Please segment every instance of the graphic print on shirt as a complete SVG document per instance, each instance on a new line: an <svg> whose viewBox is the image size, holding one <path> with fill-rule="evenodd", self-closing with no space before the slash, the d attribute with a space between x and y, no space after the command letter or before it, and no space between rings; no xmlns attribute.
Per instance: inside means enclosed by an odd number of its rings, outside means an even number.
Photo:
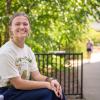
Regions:
<svg viewBox="0 0 100 100"><path fill-rule="evenodd" d="M25 56L26 57L21 57L16 59L15 64L17 67L22 78L25 79L29 79L29 75L30 77L29 72L29 65L32 61L32 59Z"/></svg>

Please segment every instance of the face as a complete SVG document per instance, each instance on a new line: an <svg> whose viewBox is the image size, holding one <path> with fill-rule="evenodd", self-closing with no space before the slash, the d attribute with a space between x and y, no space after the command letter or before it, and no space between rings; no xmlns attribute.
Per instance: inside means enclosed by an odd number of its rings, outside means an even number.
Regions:
<svg viewBox="0 0 100 100"><path fill-rule="evenodd" d="M14 18L11 25L10 29L12 33L12 38L20 38L18 39L22 38L20 39L25 38L28 36L30 28L29 21L27 18L28 17L22 16L18 16Z"/></svg>

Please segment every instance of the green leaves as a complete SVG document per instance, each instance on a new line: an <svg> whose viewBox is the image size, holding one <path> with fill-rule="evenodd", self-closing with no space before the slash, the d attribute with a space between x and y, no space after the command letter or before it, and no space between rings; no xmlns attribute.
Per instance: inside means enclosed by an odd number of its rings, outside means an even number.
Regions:
<svg viewBox="0 0 100 100"><path fill-rule="evenodd" d="M89 16L91 16L97 20L99 19L100 14L99 10L100 8L100 4L99 0L9 0L9 1L11 5L8 5L8 8L10 9L4 9L7 8L7 2L5 0L1 0L0 3L0 32L3 33L8 32L7 23L8 23L8 19L5 17L3 16L8 16L8 17L14 13L15 12L19 11L23 11L27 13L29 15L31 27L31 35L27 40L26 42L30 45L35 52L46 52L54 50L58 50L60 49L67 50L69 47L72 51L76 50L77 45L75 48L76 41L77 42L81 42L78 40L81 40L82 36L82 34L86 32L87 31L87 27L89 20ZM4 39L2 41L5 41L5 38L7 38L7 35L6 37L4 33L2 37L3 38L4 36ZM10 12L11 13L6 13L6 12Z"/></svg>

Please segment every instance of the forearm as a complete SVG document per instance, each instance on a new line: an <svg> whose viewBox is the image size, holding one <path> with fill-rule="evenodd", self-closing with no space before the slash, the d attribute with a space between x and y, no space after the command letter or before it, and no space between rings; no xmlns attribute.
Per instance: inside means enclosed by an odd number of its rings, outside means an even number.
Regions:
<svg viewBox="0 0 100 100"><path fill-rule="evenodd" d="M41 74L37 71L38 72L33 72L32 74L32 78L37 81L43 81L52 82L50 81L54 80L54 78L48 77Z"/></svg>
<svg viewBox="0 0 100 100"><path fill-rule="evenodd" d="M48 84L47 82L34 81L27 80L23 80L19 85L19 87L17 88L21 89L25 90L23 89L27 90L36 89L43 88L47 88Z"/></svg>
<svg viewBox="0 0 100 100"><path fill-rule="evenodd" d="M11 83L16 89L27 90L37 89L44 88L49 88L50 84L49 82L37 81L27 80L21 79L19 79L15 81L13 80L12 79Z"/></svg>
<svg viewBox="0 0 100 100"><path fill-rule="evenodd" d="M33 72L35 73L31 73L33 79L37 81L45 81L47 77L47 76L40 74L40 72Z"/></svg>

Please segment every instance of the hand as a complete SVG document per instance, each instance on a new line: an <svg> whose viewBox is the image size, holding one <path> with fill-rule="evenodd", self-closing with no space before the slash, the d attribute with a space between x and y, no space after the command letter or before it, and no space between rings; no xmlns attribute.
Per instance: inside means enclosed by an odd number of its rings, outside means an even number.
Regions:
<svg viewBox="0 0 100 100"><path fill-rule="evenodd" d="M52 90L55 92L56 96L62 98L62 90L61 86L57 80L52 80L51 83Z"/></svg>
<svg viewBox="0 0 100 100"><path fill-rule="evenodd" d="M51 82L46 82L46 88L47 88L53 91L53 89L50 83Z"/></svg>

